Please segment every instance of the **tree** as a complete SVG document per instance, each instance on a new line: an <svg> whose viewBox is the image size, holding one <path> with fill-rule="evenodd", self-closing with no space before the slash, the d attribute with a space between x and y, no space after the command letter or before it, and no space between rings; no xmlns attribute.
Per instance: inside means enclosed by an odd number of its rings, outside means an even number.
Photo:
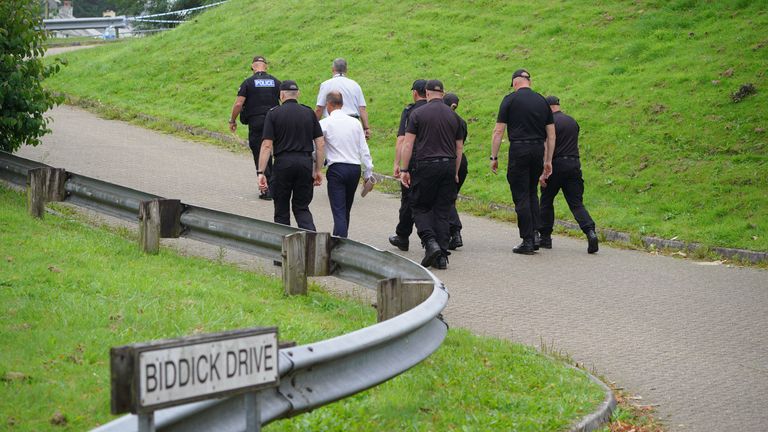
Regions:
<svg viewBox="0 0 768 432"><path fill-rule="evenodd" d="M53 106L62 102L62 98L54 95L41 84L43 80L59 71L64 62L57 60L47 65L41 60L45 50L43 45L46 35L41 28L40 9L39 1L31 0L1 0L0 5L0 150L12 152L25 144L38 145L41 137L50 131L47 126L49 120L43 116Z"/></svg>

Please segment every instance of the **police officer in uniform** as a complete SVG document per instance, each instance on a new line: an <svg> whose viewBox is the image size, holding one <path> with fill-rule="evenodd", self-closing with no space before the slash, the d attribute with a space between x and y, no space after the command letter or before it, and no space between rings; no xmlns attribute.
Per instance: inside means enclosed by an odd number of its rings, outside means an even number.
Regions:
<svg viewBox="0 0 768 432"><path fill-rule="evenodd" d="M427 104L413 111L410 117L403 144L400 171L401 184L411 189L410 194L411 206L418 234L425 248L425 255L420 264L426 267L433 266L439 269L447 269L447 258L449 242L449 224L448 219L456 198L459 168L463 149L463 133L459 116L443 103L444 87L440 80L429 80L426 85ZM412 153L415 153L415 165L412 177L410 173Z"/></svg>
<svg viewBox="0 0 768 432"><path fill-rule="evenodd" d="M493 136L490 168L495 175L498 167L498 155L505 128L510 142L507 176L517 216L517 222L522 243L513 249L514 254L534 254L538 248L535 244L535 231L539 225L539 206L537 188L540 176L547 179L552 171L552 156L555 144L555 128L552 113L544 97L530 88L531 76L527 70L519 69L512 74L512 86L515 91L505 97L501 103Z"/></svg>
<svg viewBox="0 0 768 432"><path fill-rule="evenodd" d="M554 223L554 211L553 200L561 188L571 211L588 240L588 253L594 253L598 251L598 238L595 232L595 224L589 213L583 204L584 183L580 166L580 158L578 146L578 137L580 128L575 119L561 111L559 98L555 96L548 96L546 100L552 110L556 134L556 144L552 160L553 170L549 178L540 178L541 192L541 224L539 230L541 236L540 247L550 249L552 245L551 235Z"/></svg>
<svg viewBox="0 0 768 432"><path fill-rule="evenodd" d="M234 133L237 127L236 120L239 116L242 123L249 125L249 146L252 152L257 171L259 167L259 158L265 117L268 111L280 103L280 81L266 72L268 66L266 59L262 56L254 56L251 67L255 74L243 81L239 89L229 122L230 130ZM270 184L272 163L270 159L265 170L265 174ZM261 192L259 198L267 200L271 199L269 189Z"/></svg>
<svg viewBox="0 0 768 432"><path fill-rule="evenodd" d="M393 170L393 174L395 178L400 178L400 168L402 153L402 144L404 140L407 126L410 115L415 109L427 104L426 91L426 85L427 81L422 79L418 79L413 82L411 90L412 92L413 103L407 105L401 114L399 127L397 135L395 159ZM389 237L389 243L403 251L409 250L409 238L413 230L414 221L409 200L409 193L410 189L401 184L401 199L398 223L395 230L395 235Z"/></svg>
<svg viewBox="0 0 768 432"><path fill-rule="evenodd" d="M259 161L259 187L264 191L267 187L267 180L264 174L271 154L274 154L274 172L272 186L272 192L274 200L274 222L290 226L290 214L291 206L298 226L305 229L316 231L309 205L313 197L313 187L322 185L321 163L313 163L312 153L314 149L317 161L325 161L323 132L312 108L298 104L299 88L295 81L287 80L280 85L280 95L281 105L270 110L265 118L262 144Z"/></svg>
<svg viewBox="0 0 768 432"><path fill-rule="evenodd" d="M450 215L449 222L450 231L449 250L455 250L463 245L463 240L461 234L462 224L454 202ZM466 156L466 152L462 152L460 165L458 173L459 179L457 186L457 195L460 191L462 186L466 179L468 172L468 162ZM450 107L455 112L459 103L459 97L454 93L447 93L443 98L444 103ZM463 132L462 142L466 145L468 130L466 121L458 115Z"/></svg>

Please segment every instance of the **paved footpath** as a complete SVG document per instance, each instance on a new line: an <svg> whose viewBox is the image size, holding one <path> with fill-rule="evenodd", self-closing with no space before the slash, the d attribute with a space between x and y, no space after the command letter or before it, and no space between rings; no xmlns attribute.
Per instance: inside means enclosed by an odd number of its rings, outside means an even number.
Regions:
<svg viewBox="0 0 768 432"><path fill-rule="evenodd" d="M643 404L658 404L658 415L672 431L765 431L768 423L768 271L734 268L601 246L600 253L588 256L584 240L555 236L553 248L528 257L510 253L518 239L515 225L463 214L465 246L451 256L448 271L434 271L446 284L452 296L444 315L450 325L467 328L479 334L500 337L539 347L542 342L564 351L640 397ZM257 199L254 165L249 154L238 154L204 144L187 141L120 122L104 120L82 110L65 106L52 110L53 131L38 148L22 148L17 154L68 170L189 203L271 221L273 204ZM365 198L356 197L349 237L383 249L397 251L386 242L395 225L399 199L376 191ZM331 231L332 223L324 185L316 190L311 208L319 231ZM402 255L420 261L421 252L414 234L415 247ZM487 169L485 161L470 161L470 174ZM380 171L391 167L391 160L374 161Z"/></svg>

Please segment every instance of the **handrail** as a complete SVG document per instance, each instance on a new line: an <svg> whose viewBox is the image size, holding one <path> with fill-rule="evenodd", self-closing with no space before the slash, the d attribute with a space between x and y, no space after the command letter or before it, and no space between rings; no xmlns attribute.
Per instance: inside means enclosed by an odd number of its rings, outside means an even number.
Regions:
<svg viewBox="0 0 768 432"><path fill-rule="evenodd" d="M418 364L439 348L447 333L447 326L442 320L441 313L447 304L448 294L443 284L428 270L407 258L348 239L334 239L334 246L330 253L331 275L375 290L379 280L396 277L429 281L435 286L428 298L417 306L393 318L337 337L280 350L278 364L281 383L279 387L260 391L257 396L263 425L278 419L297 415L357 393L386 381ZM232 247L264 258L277 259L281 256L282 237L302 230L287 226L189 205L182 204L182 236L222 246ZM246 427L242 395L228 398L201 402L160 410L155 413L156 429L164 431L241 431ZM160 198L153 195L68 172L65 201L128 220L137 220L139 201ZM20 187L28 169L46 166L0 151L0 177ZM100 432L137 431L137 416L127 415L94 430Z"/></svg>

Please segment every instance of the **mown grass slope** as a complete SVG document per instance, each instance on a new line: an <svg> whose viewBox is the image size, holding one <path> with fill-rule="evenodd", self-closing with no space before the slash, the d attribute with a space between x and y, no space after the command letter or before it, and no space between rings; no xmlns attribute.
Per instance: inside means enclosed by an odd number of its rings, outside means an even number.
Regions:
<svg viewBox="0 0 768 432"><path fill-rule="evenodd" d="M410 98L409 86L414 78L438 78L461 97L459 112L469 121L470 176L462 192L487 201L511 203L505 177L492 175L487 168L491 132L500 100L509 90L510 72L522 66L531 71L535 90L560 96L564 110L580 121L587 206L600 227L756 250L768 250L768 132L768 81L768 7L764 1L545 1L534 3L518 1L368 2L231 1L170 32L141 40L69 54L70 65L49 84L66 93L102 101L129 113L139 112L223 132L239 83L249 75L250 58L261 53L271 61L271 72L280 78L297 80L303 92L302 102L314 106L318 86L329 77L332 58L343 56L350 62L349 76L359 82L366 93L374 134L371 144L378 172L391 172L394 138L400 111ZM758 91L735 103L731 95L750 82ZM563 200L557 206L560 218L571 218Z"/></svg>

